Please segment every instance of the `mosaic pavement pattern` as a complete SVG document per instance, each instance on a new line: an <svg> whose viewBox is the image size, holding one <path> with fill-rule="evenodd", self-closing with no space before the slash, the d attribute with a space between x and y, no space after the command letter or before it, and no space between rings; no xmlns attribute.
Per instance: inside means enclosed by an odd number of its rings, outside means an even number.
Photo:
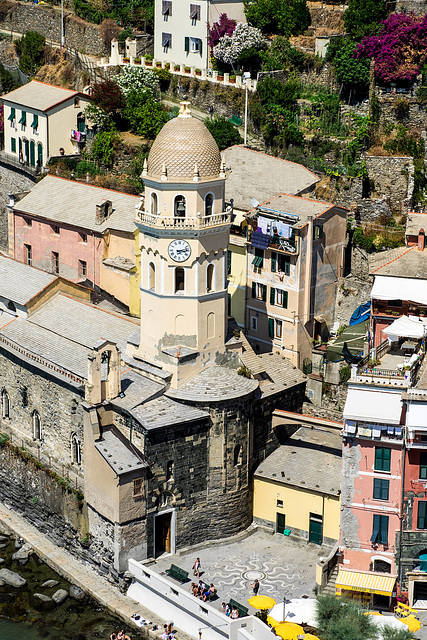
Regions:
<svg viewBox="0 0 427 640"><path fill-rule="evenodd" d="M299 598L303 596L313 597L313 589L315 582L315 567L319 557L328 555L330 549L301 542L295 542L278 534L274 535L258 531L242 541L219 545L207 545L203 548L189 553L159 558L153 567L161 573L173 563L188 571L191 578L193 564L196 557L200 557L202 567L201 578L208 583L213 582L217 589L219 598L211 604L219 607L221 602L232 598L245 605L252 594L250 583L258 577L261 587L259 593L271 596L278 602L286 598Z"/></svg>

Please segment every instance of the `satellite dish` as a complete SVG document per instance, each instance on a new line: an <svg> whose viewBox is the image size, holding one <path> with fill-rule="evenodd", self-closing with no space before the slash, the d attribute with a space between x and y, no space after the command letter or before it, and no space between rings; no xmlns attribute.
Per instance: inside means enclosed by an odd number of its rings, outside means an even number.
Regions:
<svg viewBox="0 0 427 640"><path fill-rule="evenodd" d="M257 199L255 198L254 197L251 201L251 205L254 209L255 208L259 206L259 203Z"/></svg>

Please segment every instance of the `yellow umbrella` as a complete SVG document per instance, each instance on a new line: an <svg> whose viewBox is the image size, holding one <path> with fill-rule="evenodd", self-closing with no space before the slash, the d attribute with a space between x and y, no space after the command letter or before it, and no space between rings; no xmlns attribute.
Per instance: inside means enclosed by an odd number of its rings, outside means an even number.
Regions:
<svg viewBox="0 0 427 640"><path fill-rule="evenodd" d="M414 632L418 631L421 627L421 623L414 615L410 615L404 618L399 618L400 622L401 622L408 626L409 631Z"/></svg>
<svg viewBox="0 0 427 640"><path fill-rule="evenodd" d="M297 640L297 635L303 635L304 631L303 627L295 623L289 622L279 624L275 629L274 628L276 635L280 636L284 640Z"/></svg>
<svg viewBox="0 0 427 640"><path fill-rule="evenodd" d="M252 597L248 600L249 604L254 608L263 610L271 608L276 604L276 601L272 598L268 596L264 595L257 595Z"/></svg>
<svg viewBox="0 0 427 640"><path fill-rule="evenodd" d="M312 634L308 633L307 632L304 636L304 640L318 640L320 639L316 636Z"/></svg>
<svg viewBox="0 0 427 640"><path fill-rule="evenodd" d="M267 622L270 626L274 628L280 624L281 623L270 616L267 616Z"/></svg>

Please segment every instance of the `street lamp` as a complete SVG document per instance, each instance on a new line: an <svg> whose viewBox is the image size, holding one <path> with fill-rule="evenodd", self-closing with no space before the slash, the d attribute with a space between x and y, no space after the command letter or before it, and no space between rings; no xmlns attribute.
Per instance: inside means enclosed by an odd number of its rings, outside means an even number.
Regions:
<svg viewBox="0 0 427 640"><path fill-rule="evenodd" d="M63 0L61 0L61 47L64 48L65 44L64 22L63 2Z"/></svg>
<svg viewBox="0 0 427 640"><path fill-rule="evenodd" d="M243 78L245 85L245 114L244 135L244 146L248 145L247 144L247 127L248 105L248 82L250 79L250 72L244 72L243 74Z"/></svg>

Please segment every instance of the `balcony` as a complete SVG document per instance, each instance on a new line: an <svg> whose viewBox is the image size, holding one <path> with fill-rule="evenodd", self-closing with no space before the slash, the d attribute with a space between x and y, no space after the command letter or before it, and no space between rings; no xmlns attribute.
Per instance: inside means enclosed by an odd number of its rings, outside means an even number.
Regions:
<svg viewBox="0 0 427 640"><path fill-rule="evenodd" d="M136 215L136 223L152 228L159 229L167 229L165 228L196 230L207 228L225 226L231 224L232 212L231 208L226 211L221 213L208 216L201 216L193 217L185 216L181 217L175 216L166 216L154 215L144 211L137 210Z"/></svg>
<svg viewBox="0 0 427 640"><path fill-rule="evenodd" d="M417 352L409 356L405 348L403 343L400 348L390 350L388 343L389 342L385 341L372 352L370 358L375 353L375 361L369 361L367 356L363 361L352 380L357 382L387 386L397 386L406 388L410 387L414 384L419 367L424 358L424 351L421 346Z"/></svg>
<svg viewBox="0 0 427 640"><path fill-rule="evenodd" d="M299 252L299 239L297 235L287 239L277 235L271 235L268 237L268 241L263 239L266 238L266 234L262 234L263 236L261 243L259 237L261 234L255 230L253 231L248 231L248 243L257 248L267 249L289 255L297 255Z"/></svg>
<svg viewBox="0 0 427 640"><path fill-rule="evenodd" d="M86 134L85 132L81 132L75 129L71 129L71 136L70 134L71 141L83 144L86 142Z"/></svg>

